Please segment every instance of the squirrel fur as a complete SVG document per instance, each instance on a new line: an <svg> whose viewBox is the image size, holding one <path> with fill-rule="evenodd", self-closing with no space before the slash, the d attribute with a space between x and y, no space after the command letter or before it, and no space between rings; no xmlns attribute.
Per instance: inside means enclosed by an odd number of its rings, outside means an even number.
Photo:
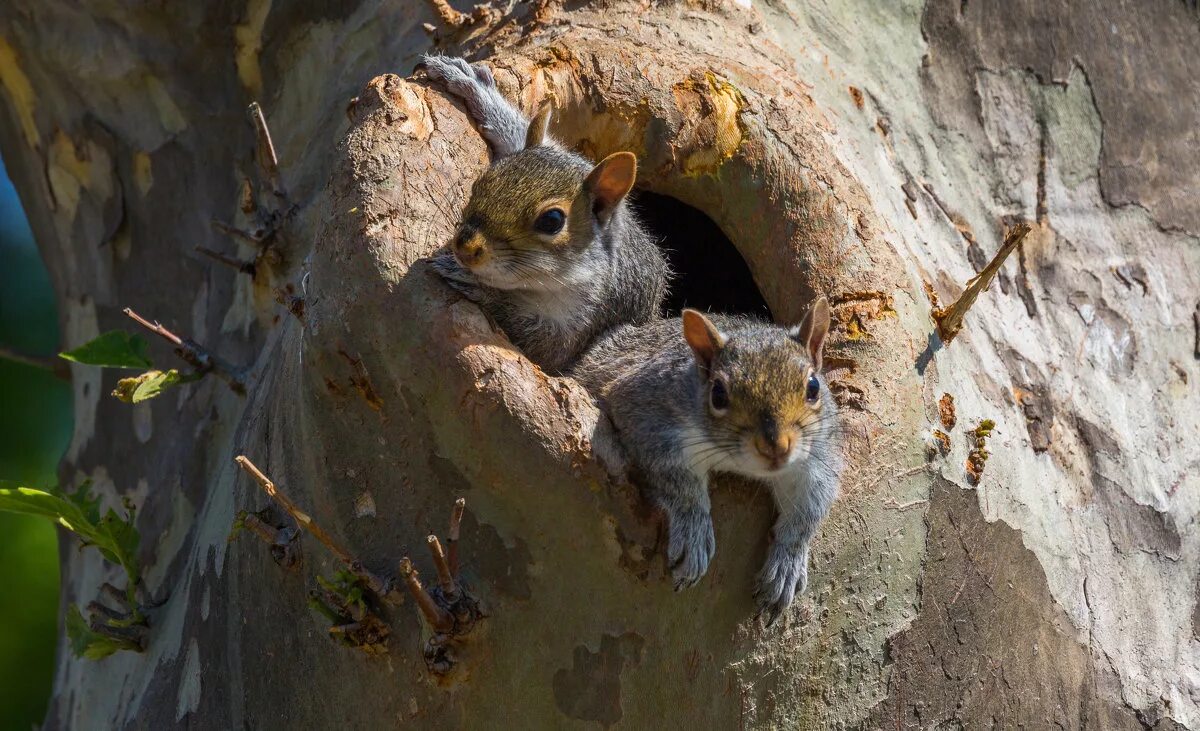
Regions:
<svg viewBox="0 0 1200 731"><path fill-rule="evenodd" d="M677 590L697 583L704 574L716 548L710 509L709 482L712 473L726 472L745 476L770 488L778 511L765 562L756 579L755 600L770 624L806 587L809 543L837 494L840 460L835 448L838 421L835 404L820 373L822 348L830 325L829 306L823 297L812 307L799 327L788 329L742 316L706 315L685 309L682 318L661 319L640 327L624 326L613 330L594 345L570 372L599 402L611 420L645 496L665 513L667 524L667 558Z"/></svg>
<svg viewBox="0 0 1200 731"><path fill-rule="evenodd" d="M658 316L669 276L664 255L628 207L626 198L636 179L636 157L630 152L616 152L595 165L553 141L547 133L551 110L545 104L530 122L499 93L490 70L454 57L424 56L423 63L427 76L461 99L495 155L492 164L474 184L449 251L433 257L433 266L450 285L477 304L529 358L549 373L563 373L598 336L618 325L644 323Z"/></svg>

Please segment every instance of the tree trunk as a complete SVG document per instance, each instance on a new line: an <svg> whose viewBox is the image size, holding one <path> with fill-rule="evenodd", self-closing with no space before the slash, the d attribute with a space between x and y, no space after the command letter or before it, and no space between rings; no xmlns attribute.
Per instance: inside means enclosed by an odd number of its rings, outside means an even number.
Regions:
<svg viewBox="0 0 1200 731"><path fill-rule="evenodd" d="M1200 398L1192 379L1200 378L1200 145L1195 132L1200 83L1188 67L1200 40L1196 11L1176 0L1115 4L1053 0L731 4L539 3L457 17L417 2L109 4L11 0L0 11L0 141L58 290L67 348L127 323L126 305L202 343L228 361L251 366L244 398L211 377L134 408L110 398L115 376L74 365L75 435L60 472L65 485L92 479L113 503L127 495L138 505L147 593L160 597L145 652L81 661L63 643L47 728L689 727L1200 727L1200 610L1197 606ZM444 243L488 151L459 105L420 79L400 78L431 48L488 61L506 93L527 109L553 95L557 135L593 158L627 148L640 156L639 190L675 199L709 216L741 255L775 320L792 323L818 292L834 302L833 374L846 425L843 493L815 542L808 593L771 629L753 619L750 581L764 553L770 501L750 486L720 482L713 496L718 552L703 582L677 595L665 579L654 520L630 486L593 457L609 451L606 423L578 384L542 374L418 261ZM381 657L334 643L305 594L340 564L307 534L298 570L284 569L249 535L228 540L236 514L270 503L232 459L244 453L369 570L389 579L404 555L433 583L425 535L442 533L455 497L468 500L460 545L464 577L486 614L431 672L423 655L432 634L411 600L378 610L392 633ZM935 335L930 292L952 302L1019 221L1034 228L950 344ZM64 540L63 603L87 604L115 569ZM281 223L261 247L220 234L209 219L254 225L240 204L245 177ZM261 100L281 163L282 186L254 168L255 133L242 110ZM995 425L977 483L965 468L984 419ZM195 245L256 261L253 276L212 263ZM701 271L688 284L701 291L730 285Z"/></svg>

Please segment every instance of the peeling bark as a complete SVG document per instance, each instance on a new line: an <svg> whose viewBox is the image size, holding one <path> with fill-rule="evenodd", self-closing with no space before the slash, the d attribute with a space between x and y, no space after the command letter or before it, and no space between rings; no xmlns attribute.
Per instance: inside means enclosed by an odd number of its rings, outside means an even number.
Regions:
<svg viewBox="0 0 1200 731"><path fill-rule="evenodd" d="M121 323L130 306L247 370L245 398L209 378L132 409L107 397L116 376L72 365L77 426L61 477L137 503L149 592L166 596L143 653L87 663L62 648L48 728L485 726L647 728L663 722L701 727L1200 727L1197 623L1200 399L1194 386L1200 258L1194 106L1200 91L1184 60L1200 43L1194 9L1169 0L1081 10L1062 2L794 3L535 4L464 14L445 4L273 2L143 9L14 0L0 10L0 145L57 286L67 348ZM830 296L836 323L828 358L847 423L843 493L814 543L809 592L770 631L753 622L750 588L771 516L768 498L744 483L720 481L713 497L718 553L700 587L676 595L665 580L655 520L622 477L605 421L577 383L544 375L419 261L444 243L488 151L460 107L408 72L432 44L491 63L501 87L527 109L553 95L558 137L593 158L627 148L640 156L639 189L702 210L738 250L774 319L791 324L816 294ZM285 571L260 540L226 541L235 516L268 506L231 458L245 453L375 575L393 578L404 555L435 576L424 547L460 494L469 501L458 551L464 575L488 615L454 647L454 672L434 678L418 650L429 635L411 602L381 610L390 652L374 659L335 643L304 602L315 576L339 565L306 537L299 570ZM952 345L934 335L929 293L951 303L1012 225L1033 227L997 286L979 295ZM95 555L64 551L64 602L86 603L113 574ZM260 101L280 163L281 180L253 162L260 141L244 112ZM969 490L970 429L995 421L980 484ZM248 206L247 178L271 216ZM925 454L931 432L948 453ZM254 233L228 237L209 222Z"/></svg>

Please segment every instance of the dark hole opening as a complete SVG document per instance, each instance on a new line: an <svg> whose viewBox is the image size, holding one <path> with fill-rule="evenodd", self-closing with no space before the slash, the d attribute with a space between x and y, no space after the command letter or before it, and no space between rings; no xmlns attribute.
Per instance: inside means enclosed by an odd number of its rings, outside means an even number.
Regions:
<svg viewBox="0 0 1200 731"><path fill-rule="evenodd" d="M723 313L753 314L769 319L770 311L754 281L749 268L734 245L711 219L701 211L668 196L639 190L634 201L634 207L643 223L664 251L674 274L665 306L667 316L677 316L684 307Z"/></svg>

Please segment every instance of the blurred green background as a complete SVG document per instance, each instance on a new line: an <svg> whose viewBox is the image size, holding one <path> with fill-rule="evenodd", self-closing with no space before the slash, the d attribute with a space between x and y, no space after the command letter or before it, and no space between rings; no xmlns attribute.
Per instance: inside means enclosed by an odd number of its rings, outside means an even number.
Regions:
<svg viewBox="0 0 1200 731"><path fill-rule="evenodd" d="M18 481L34 487L56 484L56 466L71 436L71 394L69 383L45 369L14 362L6 353L52 358L60 349L53 289L16 194L0 160L0 479ZM25 731L43 721L51 686L55 646L58 639L58 606L59 574L56 530L48 520L0 512L0 730L17 729Z"/></svg>

